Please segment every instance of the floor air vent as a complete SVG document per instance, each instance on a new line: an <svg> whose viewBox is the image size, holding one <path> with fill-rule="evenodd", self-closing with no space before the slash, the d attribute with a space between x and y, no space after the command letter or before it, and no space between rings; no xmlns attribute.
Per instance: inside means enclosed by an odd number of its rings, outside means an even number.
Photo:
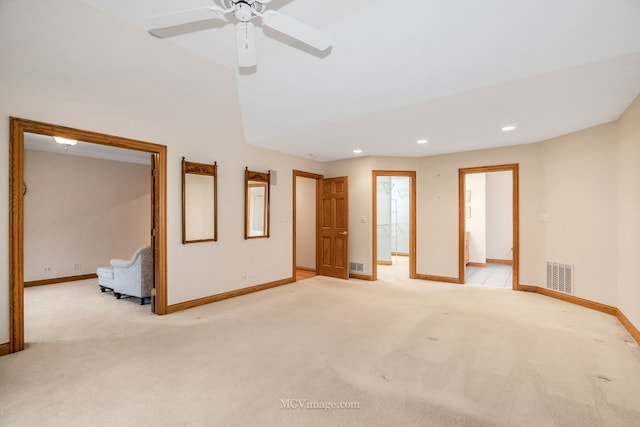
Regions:
<svg viewBox="0 0 640 427"><path fill-rule="evenodd" d="M573 294L573 266L568 264L564 264L552 262L547 262L546 267L546 288L557 291L569 294Z"/></svg>
<svg viewBox="0 0 640 427"><path fill-rule="evenodd" d="M363 263L351 262L349 264L349 268L351 272L363 272L364 270L364 265Z"/></svg>

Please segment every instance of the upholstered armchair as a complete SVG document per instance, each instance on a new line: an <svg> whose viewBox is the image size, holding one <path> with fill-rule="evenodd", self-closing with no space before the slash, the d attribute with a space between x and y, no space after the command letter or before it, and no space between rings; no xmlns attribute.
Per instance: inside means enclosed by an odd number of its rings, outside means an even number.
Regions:
<svg viewBox="0 0 640 427"><path fill-rule="evenodd" d="M112 259L110 262L113 269L113 291L115 296L119 299L124 295L140 298L141 304L145 304L145 299L151 297L151 292L153 276L153 267L151 247L145 247L137 250L131 260Z"/></svg>

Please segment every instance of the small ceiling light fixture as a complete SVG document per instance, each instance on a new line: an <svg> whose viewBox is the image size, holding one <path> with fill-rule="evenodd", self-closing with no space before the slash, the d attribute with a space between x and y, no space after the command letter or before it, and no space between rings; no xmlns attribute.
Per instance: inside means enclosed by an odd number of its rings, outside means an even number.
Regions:
<svg viewBox="0 0 640 427"><path fill-rule="evenodd" d="M353 153L358 154L362 153L364 151L360 149L355 149L354 148Z"/></svg>
<svg viewBox="0 0 640 427"><path fill-rule="evenodd" d="M416 142L419 144L424 144L428 143L428 140L426 139L420 139Z"/></svg>
<svg viewBox="0 0 640 427"><path fill-rule="evenodd" d="M77 144L77 140L74 140L61 137L54 136L53 139L54 139L56 143L63 145L70 145L72 146Z"/></svg>
<svg viewBox="0 0 640 427"><path fill-rule="evenodd" d="M516 129L516 126L512 125L507 126L501 128L502 131L507 132L512 131Z"/></svg>

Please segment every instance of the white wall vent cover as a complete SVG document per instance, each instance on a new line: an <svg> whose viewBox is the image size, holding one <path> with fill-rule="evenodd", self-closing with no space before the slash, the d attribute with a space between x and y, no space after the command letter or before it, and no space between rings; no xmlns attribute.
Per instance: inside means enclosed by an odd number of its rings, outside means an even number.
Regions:
<svg viewBox="0 0 640 427"><path fill-rule="evenodd" d="M363 263L351 262L349 264L349 270L352 272L357 272L362 273L364 270L364 265Z"/></svg>
<svg viewBox="0 0 640 427"><path fill-rule="evenodd" d="M569 264L564 264L553 262L546 262L546 288L549 289L569 294L573 294L573 266Z"/></svg>

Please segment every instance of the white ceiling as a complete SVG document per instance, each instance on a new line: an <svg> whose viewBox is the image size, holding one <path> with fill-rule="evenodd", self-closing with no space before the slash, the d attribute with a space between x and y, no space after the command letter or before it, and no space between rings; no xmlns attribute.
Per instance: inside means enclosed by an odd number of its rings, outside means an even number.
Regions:
<svg viewBox="0 0 640 427"><path fill-rule="evenodd" d="M254 73L236 73L245 136L248 143L323 161L354 157L353 148L363 149L361 156L422 156L534 142L615 120L640 92L640 0L303 0L273 0L268 6L331 34L334 46L328 54L319 54L269 29L257 31L258 66ZM202 31L166 39L230 69L236 70L234 17L228 24L204 21ZM149 29L146 16L210 5L212 0L83 0L125 21ZM499 129L510 123L518 128L507 134ZM420 137L430 139L427 145L415 144Z"/></svg>

